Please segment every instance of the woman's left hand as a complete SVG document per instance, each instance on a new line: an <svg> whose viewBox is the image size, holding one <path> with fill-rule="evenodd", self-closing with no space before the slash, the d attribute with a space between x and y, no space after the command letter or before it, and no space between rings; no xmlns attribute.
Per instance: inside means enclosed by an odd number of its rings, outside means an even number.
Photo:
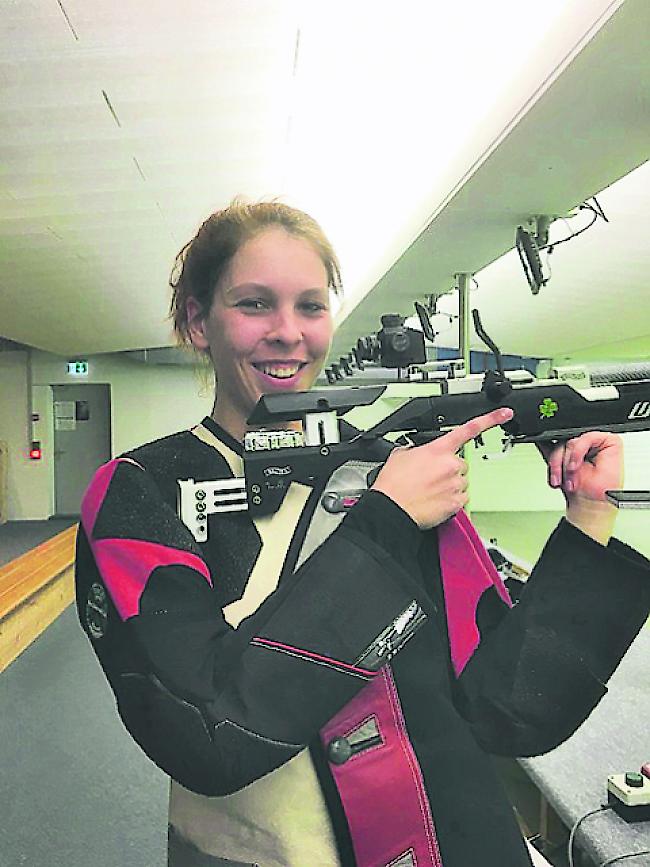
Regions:
<svg viewBox="0 0 650 867"><path fill-rule="evenodd" d="M606 500L605 491L623 488L623 443L618 435L602 432L589 432L556 446L540 444L539 448L547 463L549 486L562 489L567 505L567 519L589 535L606 545L611 534L617 509Z"/></svg>

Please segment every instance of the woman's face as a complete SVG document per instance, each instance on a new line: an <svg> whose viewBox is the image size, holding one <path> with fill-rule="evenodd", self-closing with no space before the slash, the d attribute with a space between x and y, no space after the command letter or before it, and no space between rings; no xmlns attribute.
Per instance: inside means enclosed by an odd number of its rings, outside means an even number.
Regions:
<svg viewBox="0 0 650 867"><path fill-rule="evenodd" d="M209 349L217 379L217 395L214 420L240 440L246 429L246 420L262 394L275 391L308 390L315 380L329 352L333 330L326 268L318 253L308 241L293 236L279 226L264 231L241 246L216 289L211 307L206 317L202 316L192 298L188 303L188 316L193 344L200 349Z"/></svg>

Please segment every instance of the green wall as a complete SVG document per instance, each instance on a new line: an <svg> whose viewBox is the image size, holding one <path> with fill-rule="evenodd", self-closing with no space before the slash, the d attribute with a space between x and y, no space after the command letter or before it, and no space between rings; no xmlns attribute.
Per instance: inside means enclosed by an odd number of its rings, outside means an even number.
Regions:
<svg viewBox="0 0 650 867"><path fill-rule="evenodd" d="M471 517L483 539L496 538L502 547L532 564L536 561L548 537L562 516L563 512L542 511L508 512L472 511ZM648 512L638 511L634 512L622 512L618 515L615 530L615 537L630 545L650 559L650 533L648 532L650 520Z"/></svg>

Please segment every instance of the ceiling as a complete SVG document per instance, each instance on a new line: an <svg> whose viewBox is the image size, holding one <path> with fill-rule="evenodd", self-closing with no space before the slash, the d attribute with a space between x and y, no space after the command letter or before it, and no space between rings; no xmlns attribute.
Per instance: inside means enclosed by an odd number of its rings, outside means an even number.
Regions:
<svg viewBox="0 0 650 867"><path fill-rule="evenodd" d="M505 351L535 355L562 354L611 343L628 352L649 336L647 207L650 173L642 164L650 155L650 4L643 0L548 0L536 27L523 20L516 0L435 4L406 0L398 7L366 0L253 0L237 3L226 0L151 0L146 4L116 4L106 0L5 0L0 30L0 337L70 356L166 346L172 343L166 317L168 275L174 256L208 214L240 193L254 200L276 195L313 213L325 227L341 256L346 294L333 354L346 350L358 336L376 330L381 312L410 312L413 299L451 288L459 270L476 274L479 287L474 296L487 328ZM598 198L609 219L552 253L552 281L533 299L511 254L515 226L534 214L567 214L586 197L614 184ZM552 226L554 241L586 222L581 216Z"/></svg>
<svg viewBox="0 0 650 867"><path fill-rule="evenodd" d="M339 356L358 336L376 330L379 312L411 312L413 301L456 285L455 273L476 274L477 285L470 302L480 310L484 326L504 352L542 357L562 356L606 345L611 359L640 355L650 359L650 245L648 241L650 190L650 164L642 165L650 155L650 3L625 3L500 139L482 161L446 197L410 245L373 286L370 304L348 304L334 349ZM547 262L553 277L536 297L530 293L516 251L503 255L514 246L516 227L534 215L567 215L594 193L610 222L598 221L588 232L557 248ZM558 241L590 222L582 213L568 221L558 220L551 226L550 241ZM439 309L457 313L457 296L441 299ZM449 345L451 334L440 334L440 345ZM472 340L472 347L485 348L477 338Z"/></svg>

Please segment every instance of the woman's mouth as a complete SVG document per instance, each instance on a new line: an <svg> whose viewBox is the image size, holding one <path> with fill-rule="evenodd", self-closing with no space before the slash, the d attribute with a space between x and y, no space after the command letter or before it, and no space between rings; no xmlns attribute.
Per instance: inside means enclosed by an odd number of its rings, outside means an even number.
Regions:
<svg viewBox="0 0 650 867"><path fill-rule="evenodd" d="M254 362L253 366L264 378L269 384L278 385L289 387L295 383L298 373L306 366L306 362L293 362L289 363L269 362Z"/></svg>

